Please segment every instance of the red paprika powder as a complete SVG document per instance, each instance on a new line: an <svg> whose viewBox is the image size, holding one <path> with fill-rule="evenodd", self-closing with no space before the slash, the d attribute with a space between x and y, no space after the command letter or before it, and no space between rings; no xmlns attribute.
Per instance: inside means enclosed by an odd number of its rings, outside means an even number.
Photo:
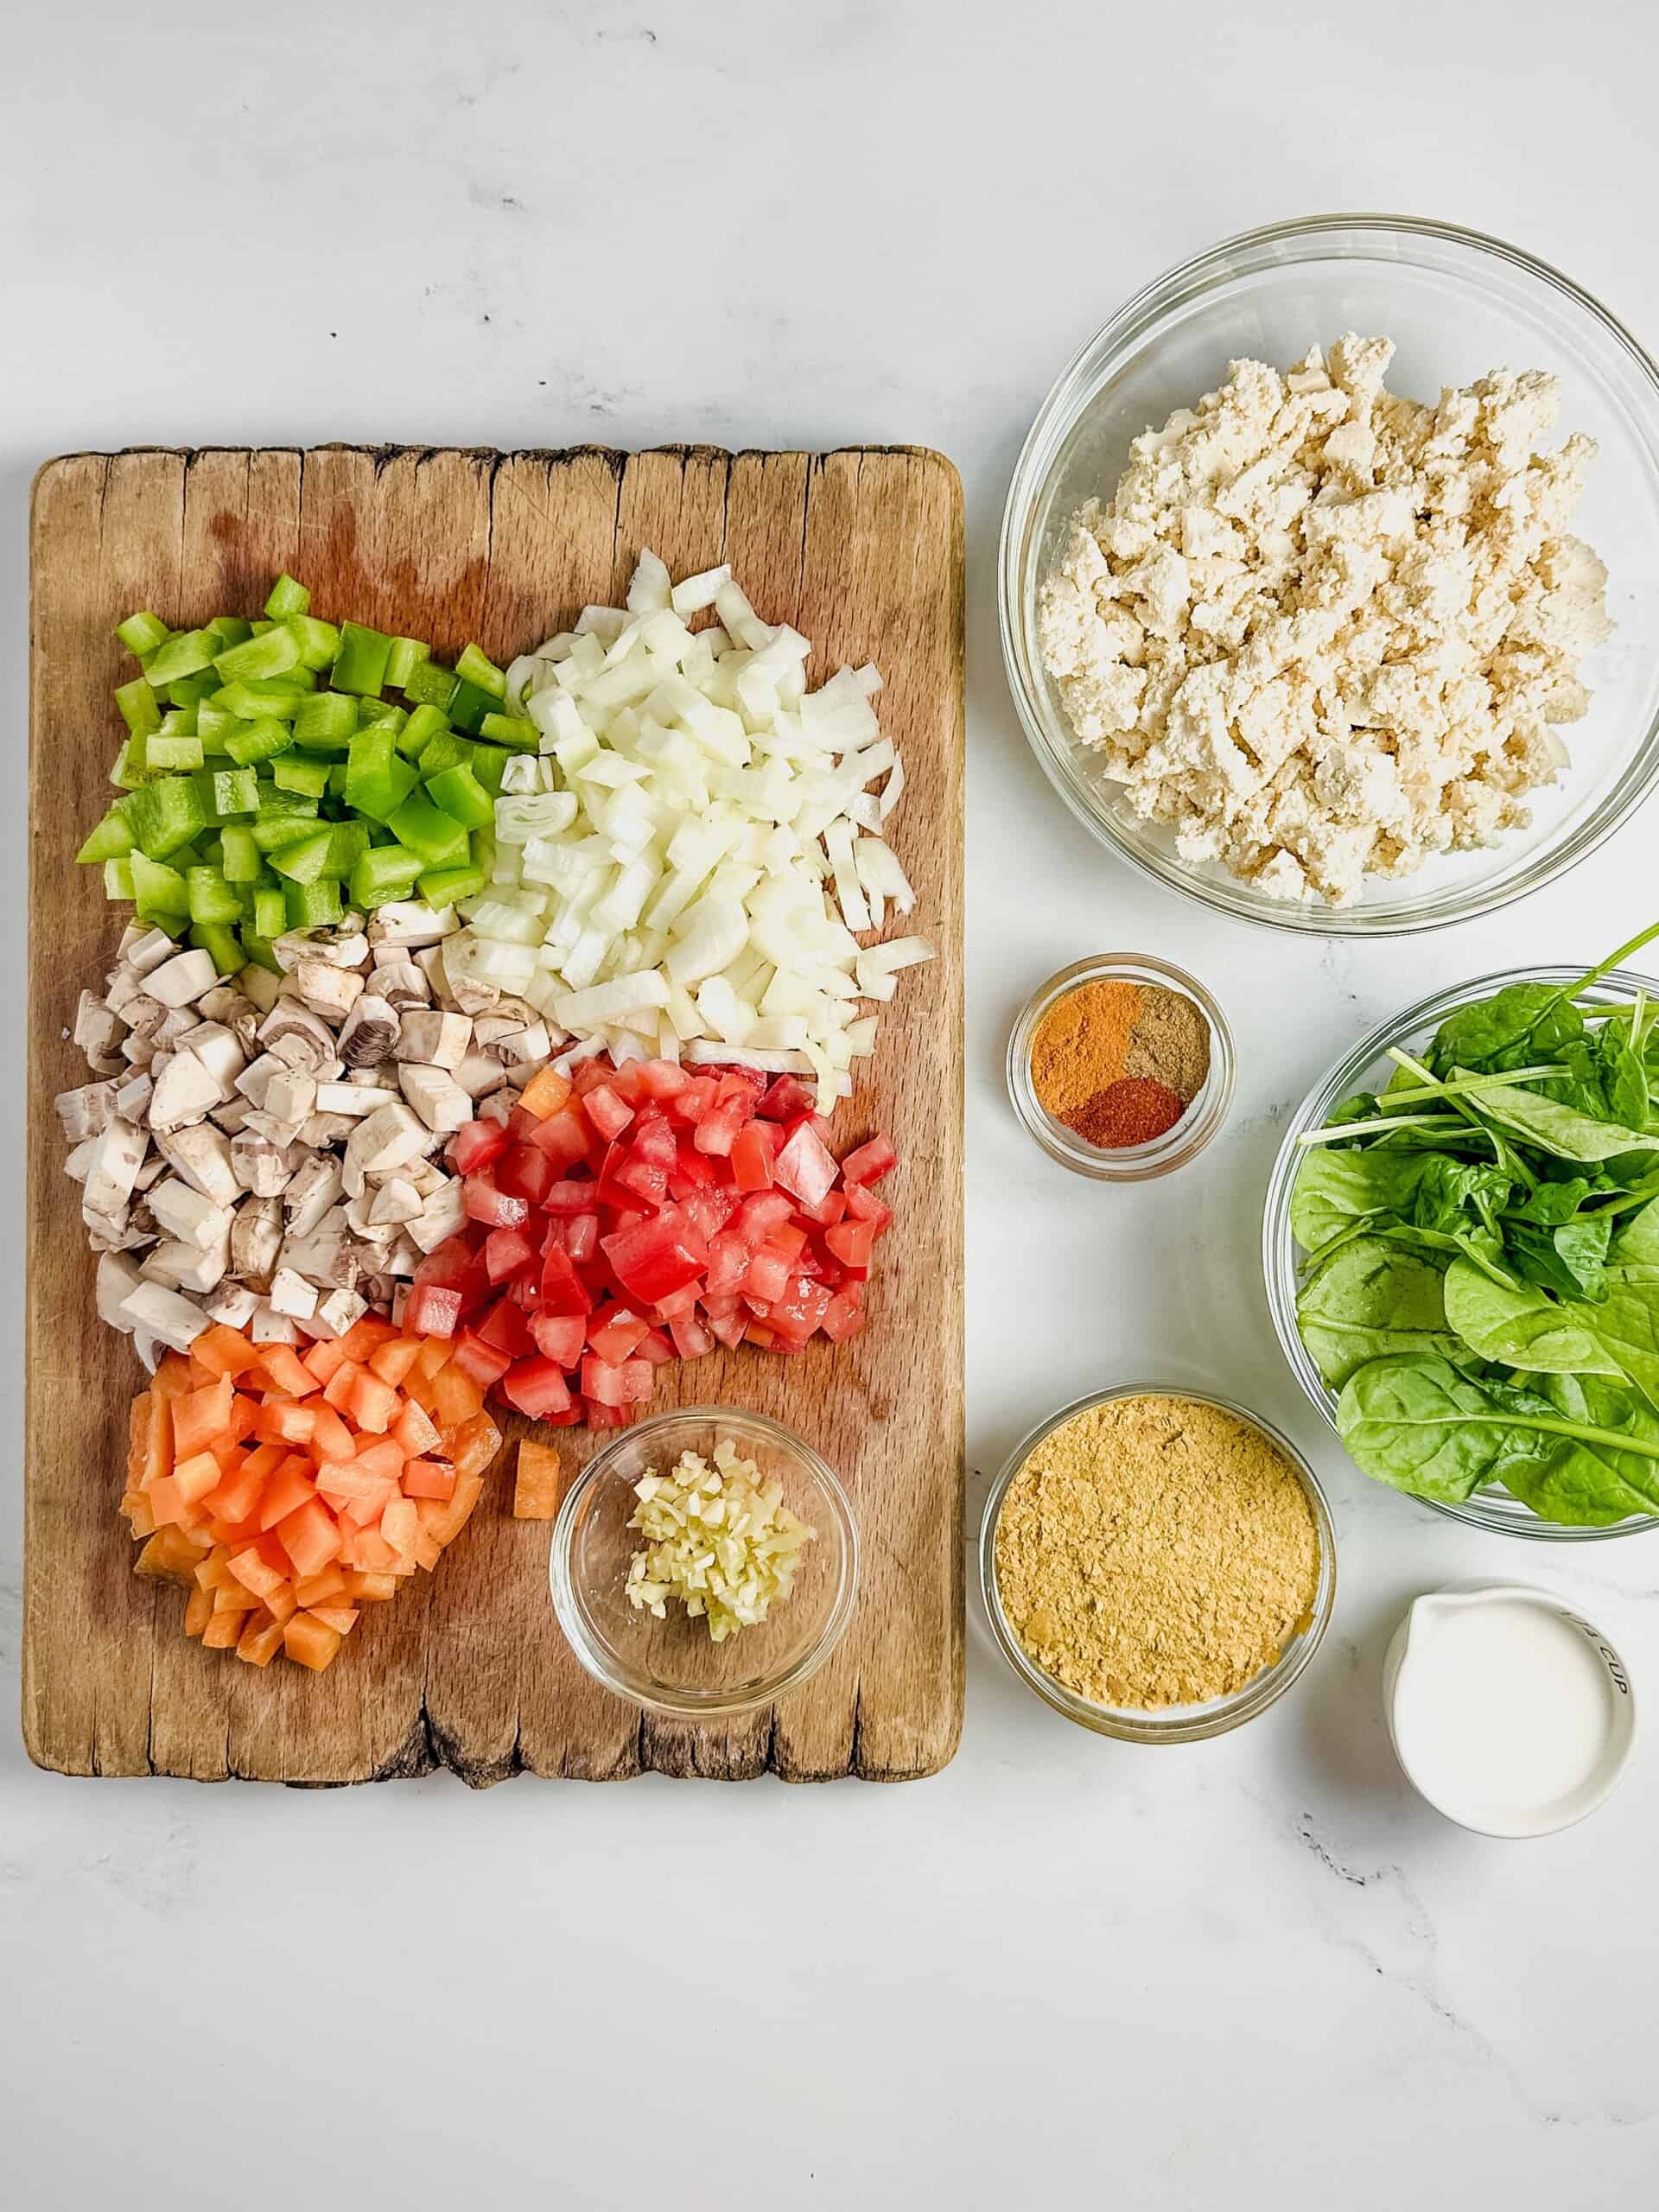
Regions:
<svg viewBox="0 0 1659 2212"><path fill-rule="evenodd" d="M1033 1090L1045 1110L1090 1146L1113 1151L1150 1142L1176 1126L1208 1077L1210 1056L1209 1025L1198 1007L1182 992L1117 978L1096 977L1068 990L1046 1012L1033 1037L1029 1065Z"/></svg>

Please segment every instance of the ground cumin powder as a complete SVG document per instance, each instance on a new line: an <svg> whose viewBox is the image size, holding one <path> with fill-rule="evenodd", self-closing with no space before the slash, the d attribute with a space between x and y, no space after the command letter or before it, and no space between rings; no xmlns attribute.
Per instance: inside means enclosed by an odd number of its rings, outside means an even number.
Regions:
<svg viewBox="0 0 1659 2212"><path fill-rule="evenodd" d="M1097 976L1066 990L1044 1014L1031 1040L1030 1072L1035 1095L1046 1112L1090 1143L1109 1150L1144 1142L1173 1127L1207 1080L1211 1055L1210 1026L1198 1006L1184 995L1159 985Z"/></svg>
<svg viewBox="0 0 1659 2212"><path fill-rule="evenodd" d="M1038 1667L1084 1699L1137 1710L1205 1701L1236 1692L1271 1663L1313 1611L1320 1571L1319 1532L1304 1489L1285 1454L1256 1427L1224 1409L1181 1396L1142 1396L1110 1401L1079 1414L1044 1439L1020 1468L1001 1503L995 1541L996 1588L1015 1637Z"/></svg>

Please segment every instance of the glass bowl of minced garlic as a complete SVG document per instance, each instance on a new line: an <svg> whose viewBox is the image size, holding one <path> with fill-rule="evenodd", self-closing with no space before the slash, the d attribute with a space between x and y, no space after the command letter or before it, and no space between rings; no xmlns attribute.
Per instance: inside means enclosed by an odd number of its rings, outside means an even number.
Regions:
<svg viewBox="0 0 1659 2212"><path fill-rule="evenodd" d="M1334 1605L1337 1547L1328 1506L1314 1473L1289 1441L1255 1414L1217 1396L1171 1385L1130 1383L1089 1395L1064 1408L1021 1440L994 1483L984 1512L980 1551L982 1594L994 1637L1017 1675L1052 1707L1093 1732L1143 1744L1188 1743L1225 1733L1267 1709L1301 1675L1322 1641Z"/></svg>
<svg viewBox="0 0 1659 2212"><path fill-rule="evenodd" d="M556 1618L577 1659L602 1686L655 1713L711 1722L753 1711L805 1681L830 1656L850 1618L857 1586L858 1539L851 1506L836 1473L805 1439L763 1414L707 1405L664 1413L621 1432L591 1459L568 1491L553 1528L549 1578Z"/></svg>

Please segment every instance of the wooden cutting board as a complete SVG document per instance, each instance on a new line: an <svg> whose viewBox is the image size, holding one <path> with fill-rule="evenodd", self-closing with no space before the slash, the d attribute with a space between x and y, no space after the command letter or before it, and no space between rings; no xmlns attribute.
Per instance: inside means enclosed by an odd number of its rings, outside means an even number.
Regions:
<svg viewBox="0 0 1659 2212"><path fill-rule="evenodd" d="M732 454L707 448L529 453L327 448L77 454L48 463L35 482L32 517L29 1249L23 1719L31 1758L61 1772L338 1783L418 1775L442 1764L480 1787L520 1771L603 1780L651 1770L680 1776L906 1778L936 1772L956 1749L962 1701L962 499L957 474L938 454L907 448ZM816 642L815 683L844 661L878 663L884 730L902 746L909 783L895 837L919 895L913 919L942 957L904 978L858 1093L837 1116L848 1142L884 1126L902 1154L888 1192L898 1208L863 1336L786 1362L748 1349L665 1372L657 1404L715 1400L760 1409L803 1431L847 1479L862 1534L862 1587L846 1639L814 1681L741 1726L693 1729L645 1717L593 1684L564 1649L547 1597L548 1525L511 1519L512 1441L467 1531L432 1575L365 1614L338 1663L321 1677L280 1661L262 1672L182 1637L183 1592L132 1575L133 1548L118 1516L128 1402L142 1377L129 1340L99 1325L74 1186L64 1177L53 1095L86 1078L66 1032L80 988L102 984L121 923L73 851L107 802L106 772L121 734L110 689L128 672L110 626L140 605L181 626L256 606L283 568L310 585L318 612L427 638L448 657L473 638L502 660L569 624L585 601L616 602L645 544L681 574L728 559L764 617L791 621ZM586 1434L556 1431L562 1448L585 1456Z"/></svg>

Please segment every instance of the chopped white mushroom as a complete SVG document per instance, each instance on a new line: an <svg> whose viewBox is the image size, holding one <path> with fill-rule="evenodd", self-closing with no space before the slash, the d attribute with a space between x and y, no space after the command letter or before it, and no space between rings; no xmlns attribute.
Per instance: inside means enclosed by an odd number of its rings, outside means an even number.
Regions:
<svg viewBox="0 0 1659 2212"><path fill-rule="evenodd" d="M165 960L148 974L146 987L149 995L169 1008L179 1009L191 1004L215 985L218 975L211 954L200 948L193 948Z"/></svg>

